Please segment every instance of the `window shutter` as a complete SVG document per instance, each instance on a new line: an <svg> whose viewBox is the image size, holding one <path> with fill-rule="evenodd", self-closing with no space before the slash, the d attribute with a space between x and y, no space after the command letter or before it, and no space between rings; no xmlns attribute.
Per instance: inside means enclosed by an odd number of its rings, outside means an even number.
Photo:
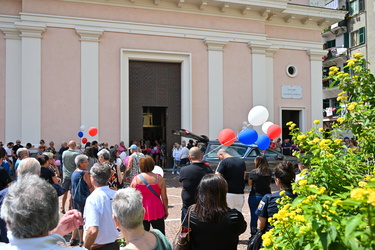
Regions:
<svg viewBox="0 0 375 250"><path fill-rule="evenodd" d="M349 36L350 35L347 31L345 34L344 32L344 48L349 48L350 47L350 43Z"/></svg>
<svg viewBox="0 0 375 250"><path fill-rule="evenodd" d="M364 44L365 42L365 27L363 27L359 29L359 44Z"/></svg>

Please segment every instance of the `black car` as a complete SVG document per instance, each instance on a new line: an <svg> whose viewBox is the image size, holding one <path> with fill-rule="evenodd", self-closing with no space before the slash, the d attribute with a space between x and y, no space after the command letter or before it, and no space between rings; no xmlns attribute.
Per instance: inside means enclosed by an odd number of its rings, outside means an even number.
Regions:
<svg viewBox="0 0 375 250"><path fill-rule="evenodd" d="M230 146L225 146L221 145L218 141L210 141L208 137L203 135L196 135L187 130L182 129L171 131L176 135L180 135L184 137L196 140L197 146L201 148L204 153L203 161L209 163L212 168L215 171L220 160L217 155L218 150L222 148L226 148L230 155L241 158L245 161L246 165L246 169L247 173L248 173L255 168L254 161L256 157L260 155L264 155L267 159L270 166L272 170L282 161L289 161L296 165L297 163L297 158L293 156L286 156L274 150L270 149L263 150L259 149L257 145L254 144L248 145L243 144L239 142L235 142Z"/></svg>

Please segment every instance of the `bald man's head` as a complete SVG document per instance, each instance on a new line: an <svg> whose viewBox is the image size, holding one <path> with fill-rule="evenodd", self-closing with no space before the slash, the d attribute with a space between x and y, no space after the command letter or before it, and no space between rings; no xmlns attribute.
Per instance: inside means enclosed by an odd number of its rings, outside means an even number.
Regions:
<svg viewBox="0 0 375 250"><path fill-rule="evenodd" d="M191 161L201 161L203 157L203 155L201 151L198 147L192 147L189 151L189 157Z"/></svg>

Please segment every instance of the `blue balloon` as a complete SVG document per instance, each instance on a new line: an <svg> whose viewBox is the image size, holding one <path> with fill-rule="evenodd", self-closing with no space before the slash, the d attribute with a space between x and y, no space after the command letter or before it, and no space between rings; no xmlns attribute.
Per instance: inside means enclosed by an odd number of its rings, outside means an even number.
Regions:
<svg viewBox="0 0 375 250"><path fill-rule="evenodd" d="M254 129L249 128L242 130L238 135L238 140L242 143L248 145L252 144L256 142L258 138L258 134Z"/></svg>
<svg viewBox="0 0 375 250"><path fill-rule="evenodd" d="M271 140L270 139L267 135L263 134L259 136L257 141L256 143L260 149L264 150L268 148L270 144Z"/></svg>
<svg viewBox="0 0 375 250"><path fill-rule="evenodd" d="M81 139L82 138L84 134L82 134L84 133L80 131L79 133L78 131L78 135Z"/></svg>

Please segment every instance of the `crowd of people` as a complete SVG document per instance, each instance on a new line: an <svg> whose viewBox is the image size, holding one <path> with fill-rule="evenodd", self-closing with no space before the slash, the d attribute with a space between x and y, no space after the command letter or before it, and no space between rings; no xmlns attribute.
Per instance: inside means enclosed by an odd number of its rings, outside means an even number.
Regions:
<svg viewBox="0 0 375 250"><path fill-rule="evenodd" d="M0 148L0 163L14 164L8 176L14 175L15 182L9 177L1 188L0 195L1 217L0 223L1 241L7 243L4 249L50 249L53 244L68 245L62 237L71 232L70 246L89 249L119 249L119 230L125 238L127 245L125 249L171 249L171 245L165 235L165 220L168 216L168 198L166 184L162 174L155 172L157 163L161 164L163 155L157 145L150 153L141 146L146 142L133 142L127 149L123 142L109 148L106 144L99 145L95 140L83 149L73 141L63 142L60 150L55 149L52 141L45 150L41 146L35 158L29 156L28 150L18 143L17 150L10 156L4 148ZM282 196L281 192L271 194L271 180L274 175L276 185L287 195L294 198L291 188L295 177L294 166L287 162L280 163L273 173L264 155L255 158L255 168L247 179L245 163L241 158L231 156L224 146L216 152L220 162L215 172L210 166L202 162L203 152L191 142L182 141L181 145L176 142L171 153L174 158L173 174L179 174L179 181L182 187L181 196L182 201L181 222L191 228L191 249L237 249L240 235L245 232L247 225L242 212L245 201L245 180L251 188L248 199L251 215L249 234L253 234L257 229L266 230L270 228L268 218L277 212L277 199ZM58 207L58 195L62 196L62 206ZM64 215L58 223L59 211ZM28 192L19 192L22 188ZM7 161L12 156L12 162Z"/></svg>

